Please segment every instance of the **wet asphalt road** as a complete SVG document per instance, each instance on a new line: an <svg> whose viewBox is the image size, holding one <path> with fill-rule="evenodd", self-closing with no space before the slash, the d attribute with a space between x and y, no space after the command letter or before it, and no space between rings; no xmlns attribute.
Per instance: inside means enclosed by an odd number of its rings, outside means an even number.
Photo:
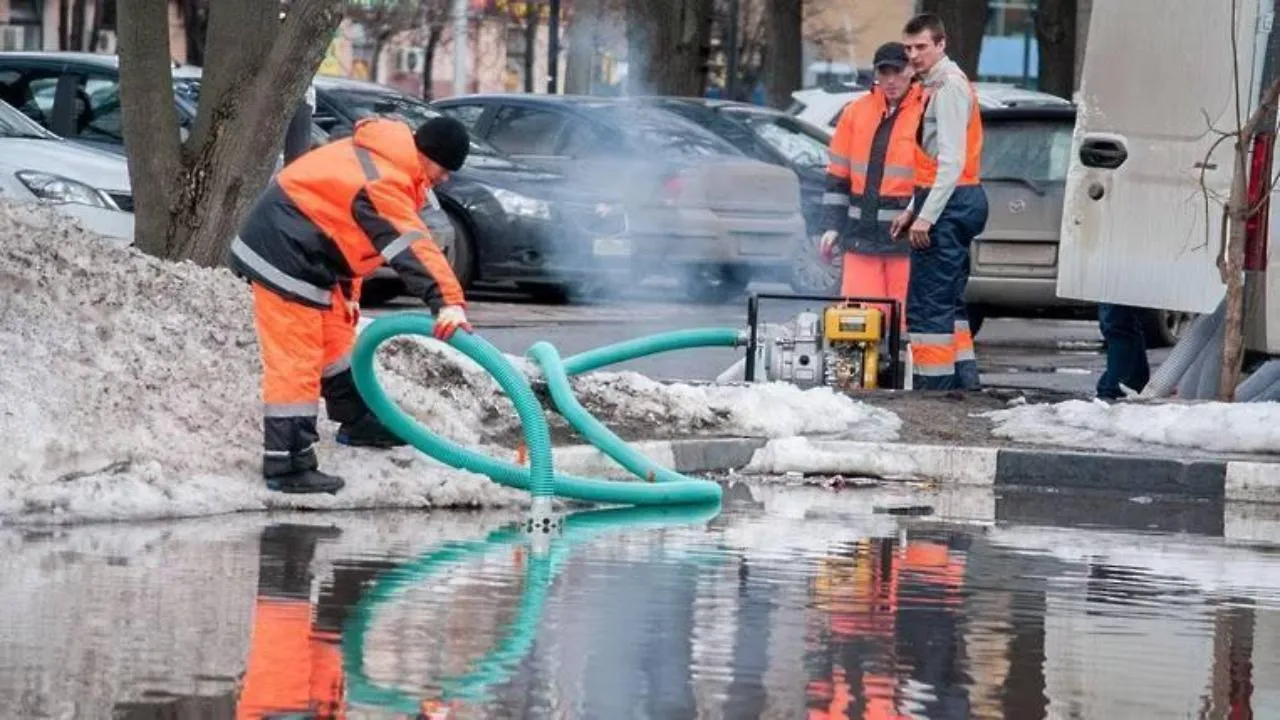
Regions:
<svg viewBox="0 0 1280 720"><path fill-rule="evenodd" d="M686 303L679 291L655 285L597 304L541 305L520 294L478 290L471 293L469 317L479 333L505 353L522 354L537 341L548 340L565 356L607 344L667 330L703 327L746 327L747 305L746 298L720 305ZM1106 363L1096 322L1065 320L990 319L976 338L984 384L1086 394L1091 394ZM742 349L707 349L671 353L629 363L617 368L634 370L659 379L711 380L741 357ZM767 322L787 321L805 307L816 309L822 304L766 301L761 308ZM393 305L364 311L369 316L422 307L419 303L404 297ZM753 292L790 294L783 285L752 286ZM1149 351L1153 368L1167 356L1168 349Z"/></svg>

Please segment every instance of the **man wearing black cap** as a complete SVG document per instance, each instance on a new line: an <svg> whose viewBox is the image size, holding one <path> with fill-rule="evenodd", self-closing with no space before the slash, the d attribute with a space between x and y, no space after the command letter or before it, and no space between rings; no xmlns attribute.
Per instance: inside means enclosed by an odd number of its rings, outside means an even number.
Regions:
<svg viewBox="0 0 1280 720"><path fill-rule="evenodd" d="M915 136L921 113L918 87L913 85L906 49L901 43L889 42L878 48L873 58L876 82L870 92L849 105L842 113L830 144L826 188L823 198L825 231L821 243L823 256L831 261L840 250L843 255L842 295L897 299L899 323L905 330L905 309L910 271L909 246L905 238L896 239L889 229L894 218L908 206L914 190Z"/></svg>
<svg viewBox="0 0 1280 720"><path fill-rule="evenodd" d="M269 489L292 493L336 492L345 485L342 479L319 471L316 450L319 399L323 396L329 418L340 423L337 442L355 446L388 447L405 444L377 421L358 394L351 374L349 353L355 337L361 279L386 262L395 268L411 293L421 298L436 316L435 336L446 341L458 327L469 331L463 291L448 262L418 214L425 201L427 190L461 167L469 152L468 131L455 119L439 117L425 123L415 132L398 120L371 117L357 122L353 134L299 157L276 176L256 202L231 245L228 263L235 273L252 284L255 321L263 361L264 437L263 475Z"/></svg>

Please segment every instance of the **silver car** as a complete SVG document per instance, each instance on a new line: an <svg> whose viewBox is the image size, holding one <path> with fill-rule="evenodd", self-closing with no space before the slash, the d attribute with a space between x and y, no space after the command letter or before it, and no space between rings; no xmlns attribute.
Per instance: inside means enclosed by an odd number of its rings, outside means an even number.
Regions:
<svg viewBox="0 0 1280 720"><path fill-rule="evenodd" d="M133 242L134 220L127 164L122 157L65 140L49 132L7 103L0 100L0 197L15 201L45 203L66 215L77 219L90 231L126 244Z"/></svg>

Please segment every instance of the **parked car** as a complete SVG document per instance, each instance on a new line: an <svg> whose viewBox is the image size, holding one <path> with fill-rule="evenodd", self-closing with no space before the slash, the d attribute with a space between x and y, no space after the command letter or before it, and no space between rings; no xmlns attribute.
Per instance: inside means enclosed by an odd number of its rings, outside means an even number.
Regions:
<svg viewBox="0 0 1280 720"><path fill-rule="evenodd" d="M853 88L845 90L819 87L792 92L793 103L787 109L788 113L806 121L822 130L828 137L833 133L844 106L869 92L869 88ZM1023 89L1011 84L980 82L974 84L977 91L979 104L983 109L995 109L1012 107L1045 106L1071 107L1070 101L1048 93Z"/></svg>
<svg viewBox="0 0 1280 720"><path fill-rule="evenodd" d="M453 224L456 238L450 256L456 272L464 283L510 284L545 300L559 302L615 284L630 273L626 256L608 252L611 243L618 246L625 237L626 217L620 206L606 202L588 186L575 186L559 174L542 171L514 161L475 136L467 162L436 190L442 206ZM349 135L358 119L372 115L396 116L414 127L442 114L422 100L384 85L348 79L319 77L315 83L317 97L316 124L336 136Z"/></svg>
<svg viewBox="0 0 1280 720"><path fill-rule="evenodd" d="M0 99L7 100L42 127L74 143L114 154L124 167L124 143L121 122L118 56L70 52L0 52ZM181 66L173 69L176 109L183 138L194 126L198 107L200 68ZM434 194L429 192L428 202L420 214L439 242L447 247L452 244L453 228ZM388 279L394 283L398 278L388 266L375 271L375 280L366 287L371 303L383 300L377 280ZM318 128L313 128L313 144L318 145L328 141L328 135ZM132 212L132 198L125 210Z"/></svg>
<svg viewBox="0 0 1280 720"><path fill-rule="evenodd" d="M77 219L88 229L106 237L131 242L134 228L129 178L125 161L117 155L94 150L65 140L48 131L6 102L0 100L0 198L25 202L39 202L53 206L60 212Z"/></svg>
<svg viewBox="0 0 1280 720"><path fill-rule="evenodd" d="M516 161L567 177L572 185L589 188L606 202L626 207L627 236L608 243L609 250L627 254L635 282L647 276L675 274L685 279L685 289L693 298L725 299L739 294L753 278L786 278L792 256L805 241L799 182L792 171L749 158L714 134L671 113L631 99L567 96L491 94L455 97L433 102L432 106L462 121L476 135Z"/></svg>
<svg viewBox="0 0 1280 720"><path fill-rule="evenodd" d="M818 248L822 230L821 226L822 212L821 199L824 192L829 140L826 134L806 121L772 108L747 103L703 98L669 97L652 97L643 101L679 115L714 133L751 158L791 169L796 175L800 185L802 208L806 229L806 242L799 246L791 259L788 282L796 292L830 294L838 292L840 281L839 267L820 261Z"/></svg>

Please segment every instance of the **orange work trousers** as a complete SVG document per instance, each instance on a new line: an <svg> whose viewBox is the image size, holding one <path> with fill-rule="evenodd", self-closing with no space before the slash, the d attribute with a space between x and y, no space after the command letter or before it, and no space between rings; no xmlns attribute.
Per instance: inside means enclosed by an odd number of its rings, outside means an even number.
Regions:
<svg viewBox="0 0 1280 720"><path fill-rule="evenodd" d="M905 333L906 323L906 304L910 275L910 257L905 255L869 255L846 251L843 256L841 295L847 297L861 297L890 298L898 301L899 326ZM879 306L887 322L890 310L887 304Z"/></svg>
<svg viewBox="0 0 1280 720"><path fill-rule="evenodd" d="M322 376L349 367L349 352L354 342L358 313L358 291L350 304L335 288L332 307L324 311L289 300L254 282L253 295L255 319L263 363L262 393L264 403L269 407L293 406L315 415L318 408Z"/></svg>
<svg viewBox="0 0 1280 720"><path fill-rule="evenodd" d="M263 367L261 391L264 404L264 472L269 476L316 468L314 445L318 439L316 424L323 383L349 376L350 350L354 342L358 315L359 282L353 284L352 301L348 301L338 288L334 289L332 306L327 309L319 309L289 300L257 283L253 284L254 314ZM331 405L330 416L343 415L343 422L353 419L354 409L336 413Z"/></svg>
<svg viewBox="0 0 1280 720"><path fill-rule="evenodd" d="M312 623L313 608L308 601L258 596L255 604L252 635L246 671L236 711L236 720L256 720L288 714L303 714L307 717L327 720L345 718L345 685L340 647L336 635L314 631Z"/></svg>

